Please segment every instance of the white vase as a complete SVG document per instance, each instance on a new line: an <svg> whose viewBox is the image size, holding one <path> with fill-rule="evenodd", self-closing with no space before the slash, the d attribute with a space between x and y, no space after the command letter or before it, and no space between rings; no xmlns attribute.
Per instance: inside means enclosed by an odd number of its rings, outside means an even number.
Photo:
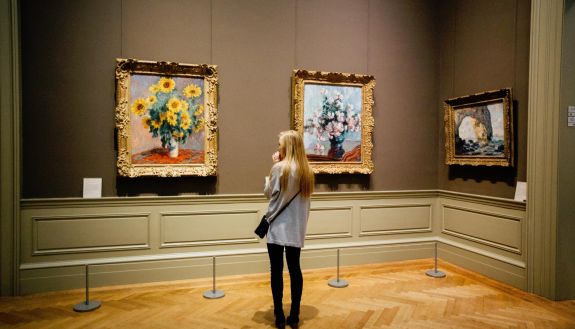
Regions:
<svg viewBox="0 0 575 329"><path fill-rule="evenodd" d="M172 158L176 158L178 157L179 149L179 143L173 138L171 138L168 145L169 153L169 157Z"/></svg>

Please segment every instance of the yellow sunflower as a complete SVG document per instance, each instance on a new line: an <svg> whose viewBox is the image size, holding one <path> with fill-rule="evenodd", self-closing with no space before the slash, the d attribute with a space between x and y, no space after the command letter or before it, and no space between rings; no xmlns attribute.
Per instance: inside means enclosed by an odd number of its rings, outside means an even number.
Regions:
<svg viewBox="0 0 575 329"><path fill-rule="evenodd" d="M172 112L168 112L167 115L167 119L168 123L172 126L176 126L177 124L177 113Z"/></svg>
<svg viewBox="0 0 575 329"><path fill-rule="evenodd" d="M188 118L184 118L182 115L182 122L180 126L183 130L185 130L189 129L189 128L191 124L191 120Z"/></svg>
<svg viewBox="0 0 575 329"><path fill-rule="evenodd" d="M200 96L202 92L200 87L194 84L191 84L186 87L185 87L183 91L184 95L188 98L195 98Z"/></svg>
<svg viewBox="0 0 575 329"><path fill-rule="evenodd" d="M152 95L147 98L148 107L149 106L153 106L157 101L157 97L153 95Z"/></svg>
<svg viewBox="0 0 575 329"><path fill-rule="evenodd" d="M145 129L149 129L150 121L151 121L150 117L147 116L142 118L142 123Z"/></svg>
<svg viewBox="0 0 575 329"><path fill-rule="evenodd" d="M156 129L159 129L161 125L161 122L155 121L157 120L152 120L151 122L152 126Z"/></svg>
<svg viewBox="0 0 575 329"><path fill-rule="evenodd" d="M162 77L158 83L158 85L159 89L164 93L168 93L172 91L174 89L175 85L175 81L171 78L168 78Z"/></svg>
<svg viewBox="0 0 575 329"><path fill-rule="evenodd" d="M174 97L173 97L168 101L167 106L169 111L175 113L179 112L180 111L182 107L182 103L178 98Z"/></svg>
<svg viewBox="0 0 575 329"><path fill-rule="evenodd" d="M141 116L145 113L147 106L147 101L141 98L137 98L133 103L131 107L132 112L136 114L137 115Z"/></svg>
<svg viewBox="0 0 575 329"><path fill-rule="evenodd" d="M188 120L190 119L189 112L185 111L182 111L181 117L183 121Z"/></svg>
<svg viewBox="0 0 575 329"><path fill-rule="evenodd" d="M202 128L203 130L204 124L204 119L202 118L201 117L198 121L198 122L197 126L193 128L193 131L196 133L200 131Z"/></svg>
<svg viewBox="0 0 575 329"><path fill-rule="evenodd" d="M186 111L189 109L189 105L187 101L186 100L182 100L182 102L181 100L182 108L185 112Z"/></svg>
<svg viewBox="0 0 575 329"><path fill-rule="evenodd" d="M156 84L152 84L154 85L150 85L148 89L151 93L156 94L159 90L160 92L160 89L158 85Z"/></svg>
<svg viewBox="0 0 575 329"><path fill-rule="evenodd" d="M167 116L167 114L165 113L161 113L160 116L160 122L162 122L166 120Z"/></svg>
<svg viewBox="0 0 575 329"><path fill-rule="evenodd" d="M204 110L204 106L203 105L199 105L194 113L194 116L198 116L202 114Z"/></svg>

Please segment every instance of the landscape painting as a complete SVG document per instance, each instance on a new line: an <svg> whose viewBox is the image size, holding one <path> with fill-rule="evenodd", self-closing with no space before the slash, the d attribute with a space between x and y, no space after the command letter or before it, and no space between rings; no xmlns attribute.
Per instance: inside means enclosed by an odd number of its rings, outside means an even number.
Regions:
<svg viewBox="0 0 575 329"><path fill-rule="evenodd" d="M447 100L445 105L447 164L489 165L504 166L509 166L513 165L512 156L512 149L513 145L512 138L512 102L510 88Z"/></svg>

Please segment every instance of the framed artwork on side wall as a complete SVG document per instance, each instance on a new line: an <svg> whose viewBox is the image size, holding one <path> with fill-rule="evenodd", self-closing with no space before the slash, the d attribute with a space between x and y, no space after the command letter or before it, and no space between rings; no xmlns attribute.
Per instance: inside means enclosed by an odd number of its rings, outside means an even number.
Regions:
<svg viewBox="0 0 575 329"><path fill-rule="evenodd" d="M217 174L217 88L218 82L217 67L213 65L199 65L168 62L157 62L128 59L116 59L116 121L118 148L117 166L119 175L128 177L147 176L157 176L161 177L190 175L195 176L212 176Z"/></svg>
<svg viewBox="0 0 575 329"><path fill-rule="evenodd" d="M303 134L306 154L315 173L326 173L330 174L351 173L369 174L373 172L374 166L372 160L372 133L374 125L372 110L374 102L373 95L375 80L374 76L365 75L298 70L294 70L292 77L292 128Z"/></svg>
<svg viewBox="0 0 575 329"><path fill-rule="evenodd" d="M445 100L444 109L446 160L447 165L476 165L513 167L513 123L512 92L509 88Z"/></svg>

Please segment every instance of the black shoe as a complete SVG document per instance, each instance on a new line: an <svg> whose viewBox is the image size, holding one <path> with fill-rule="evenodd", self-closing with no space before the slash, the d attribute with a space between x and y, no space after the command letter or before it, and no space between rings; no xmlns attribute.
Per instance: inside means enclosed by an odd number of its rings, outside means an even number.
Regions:
<svg viewBox="0 0 575 329"><path fill-rule="evenodd" d="M275 322L276 328L284 329L286 326L286 319L284 314L283 311L280 314L279 312L275 314Z"/></svg>
<svg viewBox="0 0 575 329"><path fill-rule="evenodd" d="M290 326L291 328L296 329L299 327L299 318L295 317L288 316L286 320L286 324Z"/></svg>

